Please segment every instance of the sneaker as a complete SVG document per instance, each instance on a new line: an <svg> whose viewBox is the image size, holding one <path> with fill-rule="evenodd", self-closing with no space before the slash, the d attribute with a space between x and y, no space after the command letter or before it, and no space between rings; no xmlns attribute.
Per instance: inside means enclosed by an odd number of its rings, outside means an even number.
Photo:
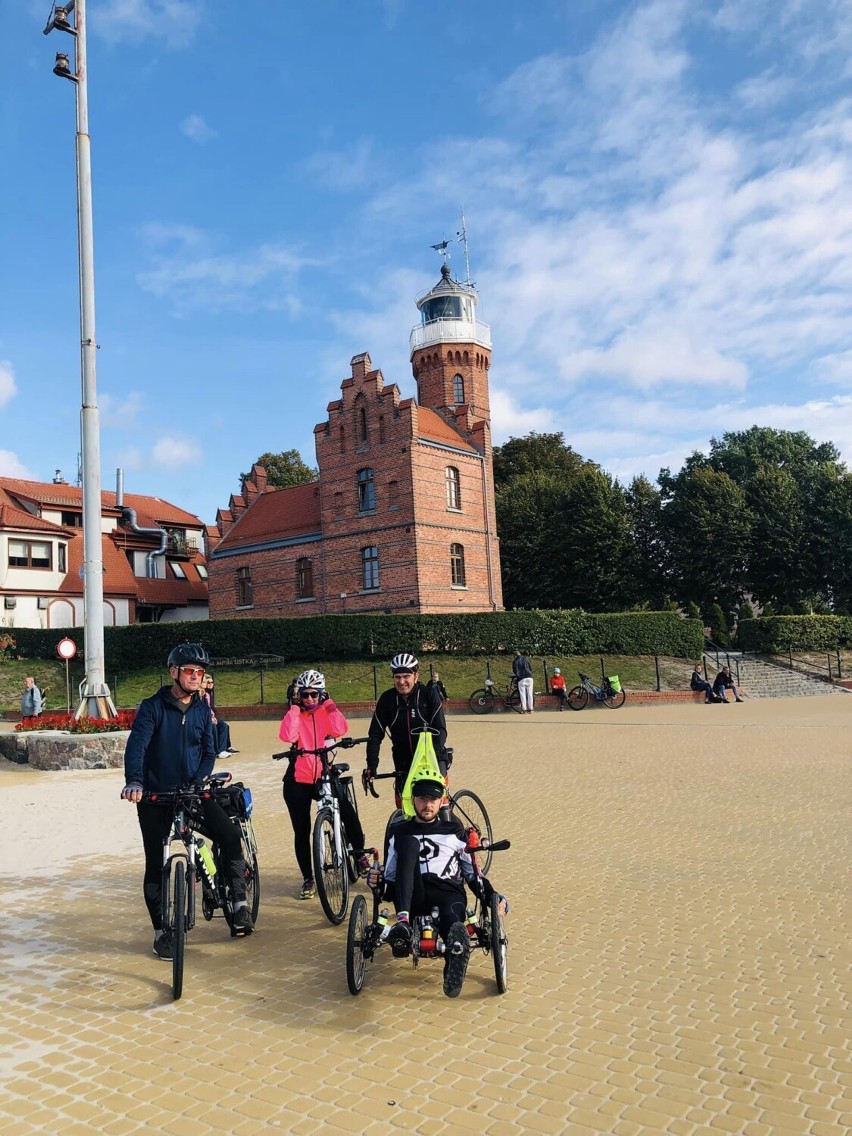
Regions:
<svg viewBox="0 0 852 1136"><path fill-rule="evenodd" d="M306 900L314 898L315 894L315 884L313 878L305 878L303 882L299 897L300 900Z"/></svg>
<svg viewBox="0 0 852 1136"><path fill-rule="evenodd" d="M463 922L455 922L450 928L445 943L444 981L443 986L445 995L452 998L458 997L462 989L467 969L470 946L469 935Z"/></svg>
<svg viewBox="0 0 852 1136"><path fill-rule="evenodd" d="M228 747L226 751L227 754L231 755L238 754L240 751L237 749L232 747Z"/></svg>
<svg viewBox="0 0 852 1136"><path fill-rule="evenodd" d="M253 930L253 924L250 910L247 904L243 904L235 909L233 915L233 929L236 933L241 935L250 934Z"/></svg>
<svg viewBox="0 0 852 1136"><path fill-rule="evenodd" d="M392 952L395 957L406 957L409 952L411 941L411 929L408 921L399 921L399 919L391 929L387 937L387 942L391 946Z"/></svg>
<svg viewBox="0 0 852 1136"><path fill-rule="evenodd" d="M160 960L172 962L173 958L173 949L171 936L168 931L164 931L161 935L156 938L153 943L153 952Z"/></svg>
<svg viewBox="0 0 852 1136"><path fill-rule="evenodd" d="M218 759L223 759L229 756L230 750L224 749L218 753L217 756Z"/></svg>

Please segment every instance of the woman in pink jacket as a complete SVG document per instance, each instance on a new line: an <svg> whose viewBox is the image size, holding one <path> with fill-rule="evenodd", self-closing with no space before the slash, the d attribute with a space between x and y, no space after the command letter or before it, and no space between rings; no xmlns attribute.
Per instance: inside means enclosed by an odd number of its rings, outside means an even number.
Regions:
<svg viewBox="0 0 852 1136"><path fill-rule="evenodd" d="M326 691L324 675L316 670L310 669L301 673L295 681L295 702L280 723L279 739L305 749L320 748L348 732L348 722ZM316 797L316 784L322 773L320 757L305 753L291 760L283 781L283 795L294 831L294 850L303 878L299 899L311 899L315 894L311 855L311 803ZM359 867L365 872L371 867L369 857L364 851L364 833L356 812L345 794L338 797L342 821L349 839L358 856Z"/></svg>

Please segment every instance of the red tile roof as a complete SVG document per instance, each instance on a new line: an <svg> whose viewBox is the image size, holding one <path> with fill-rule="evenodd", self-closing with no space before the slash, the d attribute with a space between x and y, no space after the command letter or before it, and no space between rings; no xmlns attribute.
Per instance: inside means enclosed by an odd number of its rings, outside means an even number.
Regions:
<svg viewBox="0 0 852 1136"><path fill-rule="evenodd" d="M7 500L3 499L2 489L0 491L0 529L8 529L38 533L70 535L71 531L18 508Z"/></svg>
<svg viewBox="0 0 852 1136"><path fill-rule="evenodd" d="M268 489L259 494L217 545L215 551L232 550L267 542L318 533L321 525L318 481L282 489Z"/></svg>
<svg viewBox="0 0 852 1136"><path fill-rule="evenodd" d="M82 487L65 484L47 483L0 477L0 487L17 496L45 505L57 507L68 506L82 508ZM124 504L137 512L138 524L145 525L160 524L174 526L204 527L198 517L158 497L124 493ZM115 492L102 489L101 496L102 508L108 511L117 510Z"/></svg>
<svg viewBox="0 0 852 1136"><path fill-rule="evenodd" d="M418 428L420 438L438 442L477 454L476 448L435 411L421 406L417 412Z"/></svg>

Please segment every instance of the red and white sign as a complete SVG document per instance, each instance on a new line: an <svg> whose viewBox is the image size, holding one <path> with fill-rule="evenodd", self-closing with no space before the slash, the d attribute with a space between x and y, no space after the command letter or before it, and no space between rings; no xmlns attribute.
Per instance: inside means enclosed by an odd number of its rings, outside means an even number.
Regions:
<svg viewBox="0 0 852 1136"><path fill-rule="evenodd" d="M71 638L65 637L57 643L56 650L58 656L62 659L67 661L75 657L77 650L76 644Z"/></svg>

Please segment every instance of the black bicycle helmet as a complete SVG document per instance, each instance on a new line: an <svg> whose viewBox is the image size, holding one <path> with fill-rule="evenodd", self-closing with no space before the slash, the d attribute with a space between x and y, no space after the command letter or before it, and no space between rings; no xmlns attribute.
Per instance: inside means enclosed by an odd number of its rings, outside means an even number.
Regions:
<svg viewBox="0 0 852 1136"><path fill-rule="evenodd" d="M414 782L411 787L412 797L417 797L433 799L439 799L443 797L445 793L445 787L443 783L432 778L424 778Z"/></svg>
<svg viewBox="0 0 852 1136"><path fill-rule="evenodd" d="M210 664L209 654L200 643L182 643L173 648L168 657L167 666L168 668L194 664L207 668Z"/></svg>

